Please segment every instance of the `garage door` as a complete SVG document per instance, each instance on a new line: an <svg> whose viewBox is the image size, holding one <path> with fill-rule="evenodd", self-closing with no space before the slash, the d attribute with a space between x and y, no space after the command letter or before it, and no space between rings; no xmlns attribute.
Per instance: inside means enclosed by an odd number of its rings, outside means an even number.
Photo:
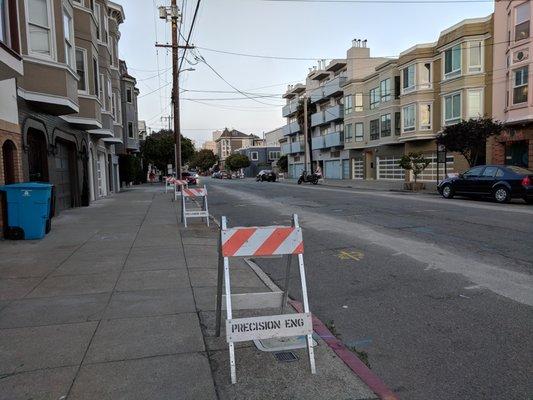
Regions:
<svg viewBox="0 0 533 400"><path fill-rule="evenodd" d="M390 180L405 180L405 173L403 169L399 165L400 157L392 156L388 156L386 157L377 157L377 179Z"/></svg>
<svg viewBox="0 0 533 400"><path fill-rule="evenodd" d="M67 144L57 141L57 151L55 156L56 178L54 184L55 184L57 205L60 210L66 209L72 207L72 195L71 172L71 159L73 158L71 147Z"/></svg>
<svg viewBox="0 0 533 400"><path fill-rule="evenodd" d="M344 160L342 160L342 179L350 179L350 160L346 159Z"/></svg>
<svg viewBox="0 0 533 400"><path fill-rule="evenodd" d="M431 161L430 163L419 176L419 181L432 182L437 182L437 157L434 153L433 155L425 155L425 157ZM446 156L446 172L450 173L454 172L454 156ZM439 180L444 179L445 175L444 173L445 169L444 163L440 163L438 166L439 170Z"/></svg>
<svg viewBox="0 0 533 400"><path fill-rule="evenodd" d="M325 161L324 164L324 175L326 179L341 179L341 161L339 160L333 160L329 161Z"/></svg>
<svg viewBox="0 0 533 400"><path fill-rule="evenodd" d="M352 179L364 179L364 164L363 160L352 159Z"/></svg>
<svg viewBox="0 0 533 400"><path fill-rule="evenodd" d="M292 178L296 179L300 177L302 172L304 169L304 164L302 163L298 163L300 164L290 164L288 170L289 168L289 177Z"/></svg>

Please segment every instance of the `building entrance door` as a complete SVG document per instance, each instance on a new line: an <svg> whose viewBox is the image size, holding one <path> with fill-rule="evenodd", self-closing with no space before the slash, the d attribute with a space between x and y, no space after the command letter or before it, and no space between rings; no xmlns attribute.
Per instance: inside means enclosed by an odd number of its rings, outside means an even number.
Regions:
<svg viewBox="0 0 533 400"><path fill-rule="evenodd" d="M43 132L36 130L30 129L27 135L29 180L34 181L49 182L48 168L47 149L46 140Z"/></svg>

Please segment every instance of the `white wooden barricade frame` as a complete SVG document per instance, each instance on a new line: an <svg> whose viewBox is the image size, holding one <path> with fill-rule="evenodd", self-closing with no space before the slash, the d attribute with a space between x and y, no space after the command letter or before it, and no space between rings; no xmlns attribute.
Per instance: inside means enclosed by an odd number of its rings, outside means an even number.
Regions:
<svg viewBox="0 0 533 400"><path fill-rule="evenodd" d="M174 200L175 202L180 195L181 197L181 195L183 188L188 188L188 184L186 180L181 180L175 179L174 182Z"/></svg>
<svg viewBox="0 0 533 400"><path fill-rule="evenodd" d="M223 298L222 291L223 281L225 288L225 304L227 316L226 323L226 338L229 347L231 384L236 384L236 366L234 342L249 340L249 331L246 338L240 338L238 333L229 332L231 324L240 323L254 323L259 324L277 317L278 321L284 321L290 318L299 318L304 321L305 333L292 334L287 335L279 334L288 331L282 329L277 334L273 332L269 334L264 332L258 332L254 338L261 339L280 337L300 336L305 334L307 342L310 369L312 374L316 374L312 333L312 319L308 299L303 253L303 239L301 243L301 250L297 251L302 293L304 314L283 314L287 303L290 278L290 270L293 253L289 253L281 251L275 251L271 254L279 255L284 254L287 258L285 281L285 289L283 293L280 310L280 315L263 317L233 319L232 310L232 300L238 301L241 309L249 309L266 308L257 303L257 299L264 300L266 296L273 293L261 293L231 294L229 263L229 257L223 255L224 233L233 230L227 227L227 217L221 216L221 231L219 239L219 257L217 291L216 326L216 336L220 337L222 305ZM297 229L301 239L301 229L298 222L298 216L294 213L292 227ZM254 256L254 258L261 257L256 254L244 254L247 250L233 254L234 257ZM289 228L280 226L278 227L243 227L234 229L250 229L265 230L269 228ZM242 245L247 248L248 240ZM246 308L243 304L250 304Z"/></svg>
<svg viewBox="0 0 533 400"><path fill-rule="evenodd" d="M171 181L173 178L169 176L166 176L165 179L165 193L168 193L168 189L174 185L171 182Z"/></svg>
<svg viewBox="0 0 533 400"><path fill-rule="evenodd" d="M205 218L206 224L209 228L209 216L207 196L207 189L205 184L203 188L194 188L182 187L182 221L187 228L187 218ZM198 198L198 196L202 198L201 210L197 210L189 211L186 210L186 198ZM198 193L194 195L187 194L187 190L188 191L196 192L198 189Z"/></svg>

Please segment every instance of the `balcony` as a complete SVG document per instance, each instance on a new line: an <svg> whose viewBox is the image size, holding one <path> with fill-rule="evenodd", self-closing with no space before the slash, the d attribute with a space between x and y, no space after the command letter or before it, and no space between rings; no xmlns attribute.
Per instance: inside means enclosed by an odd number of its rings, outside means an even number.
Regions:
<svg viewBox="0 0 533 400"><path fill-rule="evenodd" d="M23 62L21 56L11 49L0 42L0 80L2 80L19 77L23 75Z"/></svg>
<svg viewBox="0 0 533 400"><path fill-rule="evenodd" d="M288 143L282 144L281 149L282 154L291 154L300 153L304 151L304 146L302 142L291 142L293 143Z"/></svg>
<svg viewBox="0 0 533 400"><path fill-rule="evenodd" d="M285 117L289 117L296 113L299 102L299 99L294 99L282 108L282 116Z"/></svg>
<svg viewBox="0 0 533 400"><path fill-rule="evenodd" d="M326 100L332 96L338 94L342 94L343 90L342 87L348 78L339 76L320 87L311 92L311 103L313 103Z"/></svg>
<svg viewBox="0 0 533 400"><path fill-rule="evenodd" d="M325 110L315 113L311 115L311 127L313 127L328 123L343 118L344 114L343 105L336 105Z"/></svg>
<svg viewBox="0 0 533 400"><path fill-rule="evenodd" d="M341 132L334 132L332 133L315 137L312 138L312 150L316 150L328 148L335 147L343 146L344 142L343 133Z"/></svg>
<svg viewBox="0 0 533 400"><path fill-rule="evenodd" d="M300 128L298 122L292 122L287 125L283 126L282 130L284 135L287 136L293 135L298 133L300 132Z"/></svg>
<svg viewBox="0 0 533 400"><path fill-rule="evenodd" d="M80 95L78 99L79 103L79 114L64 115L60 117L69 123L74 127L78 129L85 130L101 129L102 127L101 118L102 120L101 111L101 106L96 97L92 96Z"/></svg>

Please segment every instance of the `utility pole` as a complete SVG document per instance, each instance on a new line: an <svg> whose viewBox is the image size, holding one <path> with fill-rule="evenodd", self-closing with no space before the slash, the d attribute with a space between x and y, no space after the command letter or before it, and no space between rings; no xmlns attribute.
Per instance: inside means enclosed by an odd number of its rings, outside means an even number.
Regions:
<svg viewBox="0 0 533 400"><path fill-rule="evenodd" d="M178 49L187 49L194 48L194 46L180 46L178 43L178 22L180 18L180 13L177 4L177 0L171 0L171 7L160 6L159 9L160 18L168 20L169 15L171 20L172 44L160 44L156 43L156 47L172 48L172 71L173 79L172 94L173 112L174 130L175 152L175 168L176 176L179 180L181 177L181 141L180 122L179 99L179 78L178 55Z"/></svg>

